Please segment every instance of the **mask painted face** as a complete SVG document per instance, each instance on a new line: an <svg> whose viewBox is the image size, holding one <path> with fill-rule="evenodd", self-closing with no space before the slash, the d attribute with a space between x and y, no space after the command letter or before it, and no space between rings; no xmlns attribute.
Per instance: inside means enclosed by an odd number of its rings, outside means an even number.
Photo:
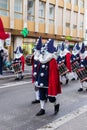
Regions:
<svg viewBox="0 0 87 130"><path fill-rule="evenodd" d="M34 55L34 60L39 60L40 52L39 50L35 50Z"/></svg>

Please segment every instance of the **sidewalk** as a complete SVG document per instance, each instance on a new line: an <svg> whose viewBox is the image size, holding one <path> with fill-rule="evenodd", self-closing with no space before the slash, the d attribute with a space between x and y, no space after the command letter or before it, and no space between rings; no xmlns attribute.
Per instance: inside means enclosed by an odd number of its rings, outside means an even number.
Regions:
<svg viewBox="0 0 87 130"><path fill-rule="evenodd" d="M74 111L73 112L66 115L60 118L59 118L51 123L48 124L39 129L36 130L87 130L87 105L86 105L84 106L83 106Z"/></svg>
<svg viewBox="0 0 87 130"><path fill-rule="evenodd" d="M13 72L9 70L5 71L4 69L3 71L3 75L0 75L0 80L9 79L17 77L15 76L17 75ZM32 69L31 66L25 66L25 70L23 74L24 76L24 78L31 78L31 76L32 70L30 69Z"/></svg>

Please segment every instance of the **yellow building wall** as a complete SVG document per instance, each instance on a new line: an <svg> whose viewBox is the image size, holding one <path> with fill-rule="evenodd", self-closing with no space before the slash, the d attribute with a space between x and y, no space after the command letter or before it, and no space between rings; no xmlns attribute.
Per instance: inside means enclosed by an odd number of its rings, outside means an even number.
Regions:
<svg viewBox="0 0 87 130"><path fill-rule="evenodd" d="M71 10L72 6L70 3L66 3L66 8Z"/></svg>
<svg viewBox="0 0 87 130"><path fill-rule="evenodd" d="M84 8L80 8L80 13L84 14Z"/></svg>
<svg viewBox="0 0 87 130"><path fill-rule="evenodd" d="M49 34L54 34L54 25L49 25Z"/></svg>
<svg viewBox="0 0 87 130"><path fill-rule="evenodd" d="M66 28L66 36L70 36L70 28Z"/></svg>
<svg viewBox="0 0 87 130"><path fill-rule="evenodd" d="M80 30L79 33L79 37L82 38L83 38L83 33L84 35L83 30Z"/></svg>
<svg viewBox="0 0 87 130"><path fill-rule="evenodd" d="M56 3L56 0L49 0L49 3L54 4Z"/></svg>
<svg viewBox="0 0 87 130"><path fill-rule="evenodd" d="M58 6L63 7L64 7L64 0L59 0L58 2Z"/></svg>
<svg viewBox="0 0 87 130"><path fill-rule="evenodd" d="M73 37L77 37L77 30L75 29L72 30L72 35Z"/></svg>
<svg viewBox="0 0 87 130"><path fill-rule="evenodd" d="M74 11L77 12L78 12L78 6L74 6Z"/></svg>
<svg viewBox="0 0 87 130"><path fill-rule="evenodd" d="M40 1L46 2L46 0L42 0Z"/></svg>
<svg viewBox="0 0 87 130"><path fill-rule="evenodd" d="M2 20L4 27L5 28L10 28L10 17L2 16L0 16Z"/></svg>
<svg viewBox="0 0 87 130"><path fill-rule="evenodd" d="M28 21L27 27L28 25L28 30L31 31L35 32L35 22ZM36 22L36 24L37 24L37 23Z"/></svg>
<svg viewBox="0 0 87 130"><path fill-rule="evenodd" d="M44 33L45 31L45 24L39 23L39 32Z"/></svg>
<svg viewBox="0 0 87 130"><path fill-rule="evenodd" d="M23 20L21 19L14 19L14 29L21 30L23 29Z"/></svg>
<svg viewBox="0 0 87 130"><path fill-rule="evenodd" d="M63 27L62 26L58 26L58 35L63 35Z"/></svg>

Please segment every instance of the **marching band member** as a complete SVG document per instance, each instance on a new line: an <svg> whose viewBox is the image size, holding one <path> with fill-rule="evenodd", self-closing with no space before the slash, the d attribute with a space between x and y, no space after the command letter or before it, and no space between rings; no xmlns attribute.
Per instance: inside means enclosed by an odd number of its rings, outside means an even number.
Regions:
<svg viewBox="0 0 87 130"><path fill-rule="evenodd" d="M32 83L34 83L35 87L35 93L36 97L34 101L32 101L32 104L40 103L39 96L39 89L37 85L36 83L35 85L38 75L38 74L40 63L39 61L40 53L42 45L42 39L40 36L37 40L36 45L34 49L34 53L32 59Z"/></svg>
<svg viewBox="0 0 87 130"><path fill-rule="evenodd" d="M40 111L36 114L36 116L40 116L45 114L45 100L48 96L49 101L52 103L54 103L54 114L57 114L59 110L59 104L56 103L56 98L57 94L60 94L61 93L61 89L58 70L57 60L56 62L54 51L55 53L55 47L53 46L54 40L50 39L49 39L45 47L44 46L44 50L40 56L39 62L40 60L40 66L38 76L38 80L37 78L36 84L37 84L39 88L40 98L40 103L41 107ZM43 51L43 48L42 49Z"/></svg>
<svg viewBox="0 0 87 130"><path fill-rule="evenodd" d="M68 83L68 79L66 75L67 72L68 74L68 70L65 64L65 60L66 52L65 47L65 43L62 43L61 49L59 55L57 59L57 61L59 68L60 76L60 80L62 84L67 84Z"/></svg>
<svg viewBox="0 0 87 130"><path fill-rule="evenodd" d="M86 81L87 79L87 51L85 50L85 46L83 42L81 48L80 53L80 69L78 70L78 74L81 82L82 84L82 85L78 90L78 92L80 92L84 90L84 88L86 88L86 91L87 89L86 87L87 85ZM86 85L85 87L85 85L86 83Z"/></svg>
<svg viewBox="0 0 87 130"><path fill-rule="evenodd" d="M72 70L74 75L74 79L77 79L78 77L76 73L76 71L79 67L80 59L79 51L80 53L80 48L78 43L76 43L73 48L71 58Z"/></svg>
<svg viewBox="0 0 87 130"><path fill-rule="evenodd" d="M16 48L16 51L14 51L15 55L15 60L14 58L13 64L18 63L19 63L19 68L21 67L22 68L18 70L20 71L18 71L16 76L18 77L14 80L24 79L23 78L24 76L23 75L25 64L25 58L24 57L22 48L19 46ZM18 68L14 68L17 69L18 69ZM17 65L16 67L18 67Z"/></svg>

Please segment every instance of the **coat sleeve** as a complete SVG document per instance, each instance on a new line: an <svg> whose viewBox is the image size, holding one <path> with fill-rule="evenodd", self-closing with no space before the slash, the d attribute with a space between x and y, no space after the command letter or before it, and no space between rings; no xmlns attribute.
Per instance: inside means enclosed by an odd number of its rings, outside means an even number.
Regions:
<svg viewBox="0 0 87 130"><path fill-rule="evenodd" d="M21 56L21 60L22 66L22 70L24 73L24 70L25 60L24 56Z"/></svg>
<svg viewBox="0 0 87 130"><path fill-rule="evenodd" d="M58 66L56 61L57 60L53 59L49 62L49 77L48 90L48 95L51 96L56 96L56 95L61 93L61 89L59 75Z"/></svg>

